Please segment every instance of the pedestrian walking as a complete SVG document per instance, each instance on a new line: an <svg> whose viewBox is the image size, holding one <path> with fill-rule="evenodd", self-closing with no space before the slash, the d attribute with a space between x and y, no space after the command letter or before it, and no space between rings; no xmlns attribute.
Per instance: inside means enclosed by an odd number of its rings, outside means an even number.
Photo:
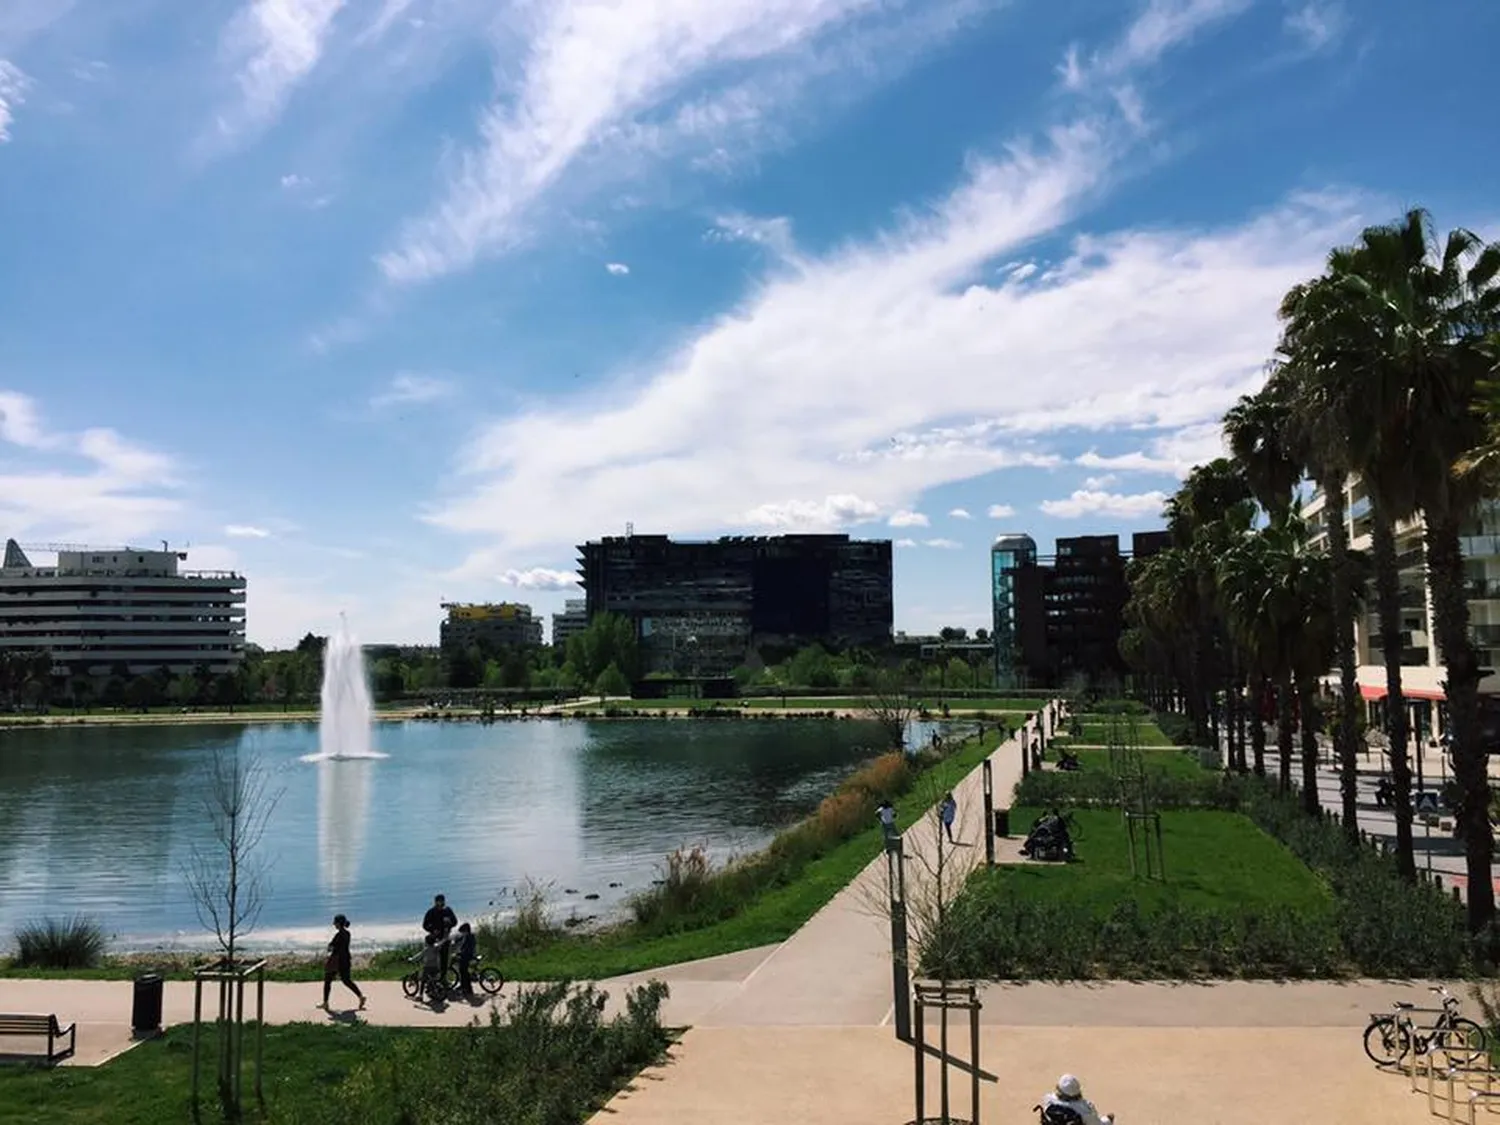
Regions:
<svg viewBox="0 0 1500 1125"><path fill-rule="evenodd" d="M351 978L352 960L349 921L341 912L332 919L336 931L327 946L328 951L324 968L323 997L320 1007L327 1011L332 985L336 978L359 998L359 1009L365 1009L367 999Z"/></svg>
<svg viewBox="0 0 1500 1125"><path fill-rule="evenodd" d="M953 826L956 816L956 802L953 795L950 791L943 799L939 807L940 820L950 843L956 843L953 832Z"/></svg>
<svg viewBox="0 0 1500 1125"><path fill-rule="evenodd" d="M898 836L896 829L894 809L890 801L886 799L881 801L876 809L878 818L882 826L884 842L887 849L891 849Z"/></svg>

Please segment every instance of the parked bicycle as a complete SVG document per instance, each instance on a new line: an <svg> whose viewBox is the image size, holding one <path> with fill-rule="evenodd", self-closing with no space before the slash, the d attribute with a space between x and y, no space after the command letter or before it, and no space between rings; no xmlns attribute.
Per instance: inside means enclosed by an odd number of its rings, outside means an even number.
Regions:
<svg viewBox="0 0 1500 1125"><path fill-rule="evenodd" d="M1451 1065L1468 1065L1488 1055L1488 1033L1481 1025L1460 1015L1460 1001L1441 985L1429 989L1441 998L1441 1009L1420 1009L1408 1002L1396 1002L1393 1013L1373 1013L1364 1033L1364 1048L1368 1056L1380 1067L1394 1066L1409 1054L1422 1055L1432 1051L1442 1051ZM1418 1027L1412 1015L1419 1011L1437 1013L1430 1027Z"/></svg>

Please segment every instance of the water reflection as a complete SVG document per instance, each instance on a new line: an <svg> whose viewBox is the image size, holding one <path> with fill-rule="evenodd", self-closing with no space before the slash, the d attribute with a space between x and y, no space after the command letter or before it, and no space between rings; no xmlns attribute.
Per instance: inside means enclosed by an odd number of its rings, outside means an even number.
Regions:
<svg viewBox="0 0 1500 1125"><path fill-rule="evenodd" d="M325 893L335 899L343 898L357 883L360 863L365 848L367 824L374 782L375 760L351 758L339 760L327 759L318 762L318 838L320 885Z"/></svg>

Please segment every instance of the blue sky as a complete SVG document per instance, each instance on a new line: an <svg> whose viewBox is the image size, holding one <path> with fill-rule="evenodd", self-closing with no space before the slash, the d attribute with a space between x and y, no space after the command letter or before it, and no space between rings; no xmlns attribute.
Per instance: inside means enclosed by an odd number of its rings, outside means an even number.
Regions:
<svg viewBox="0 0 1500 1125"><path fill-rule="evenodd" d="M0 24L0 533L28 542L173 543L199 568L237 567L250 575L250 638L269 645L328 628L342 609L365 640L435 641L439 599L521 599L548 613L572 594L573 543L626 528L684 536L829 529L897 539L897 627L986 624L987 545L1000 531L1027 530L1048 550L1054 536L1151 528L1180 474L1220 450L1217 416L1263 376L1280 295L1363 225L1427 205L1440 225L1495 230L1500 169L1487 71L1500 38L1500 4L1481 0L679 0L3 0Z"/></svg>

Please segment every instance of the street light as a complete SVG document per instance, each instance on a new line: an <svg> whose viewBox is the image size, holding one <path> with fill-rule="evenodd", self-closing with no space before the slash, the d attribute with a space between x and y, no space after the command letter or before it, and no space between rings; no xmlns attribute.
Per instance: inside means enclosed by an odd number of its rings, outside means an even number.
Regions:
<svg viewBox="0 0 1500 1125"><path fill-rule="evenodd" d="M908 959L907 910L904 883L904 844L902 836L896 836L890 842L887 849L893 976L893 1007L896 1033L899 1040L907 1041L911 1039L911 1010Z"/></svg>

